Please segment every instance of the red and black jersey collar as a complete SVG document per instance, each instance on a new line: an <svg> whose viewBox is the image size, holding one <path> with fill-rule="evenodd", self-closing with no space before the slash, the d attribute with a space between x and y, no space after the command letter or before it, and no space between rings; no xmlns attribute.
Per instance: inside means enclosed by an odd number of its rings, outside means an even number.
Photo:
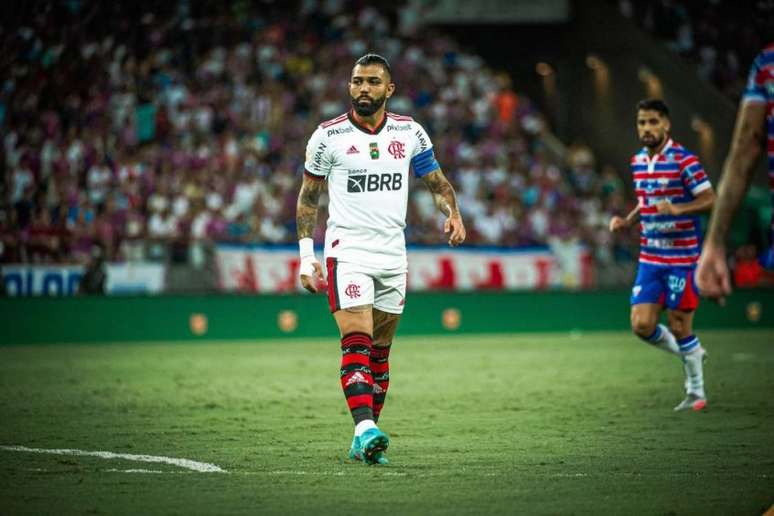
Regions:
<svg viewBox="0 0 774 516"><path fill-rule="evenodd" d="M352 109L348 113L348 118L352 125L361 131L365 133L370 135L374 135L378 134L383 128L386 124L387 120L386 112L384 113L382 118L378 125L372 130L359 123L353 114Z"/></svg>

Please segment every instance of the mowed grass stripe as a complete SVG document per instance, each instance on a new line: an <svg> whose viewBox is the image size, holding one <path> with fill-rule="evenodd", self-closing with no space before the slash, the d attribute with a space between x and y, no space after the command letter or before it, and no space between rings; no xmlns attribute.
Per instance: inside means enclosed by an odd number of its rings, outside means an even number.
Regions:
<svg viewBox="0 0 774 516"><path fill-rule="evenodd" d="M33 447L97 449L122 453L188 457L222 466L230 475L132 475L105 471L125 466L70 457L67 463L0 452L0 514L46 512L55 503L59 513L164 514L172 512L234 514L277 513L362 514L361 499L369 498L369 514L396 514L621 514L763 514L774 502L774 400L774 340L770 331L707 332L696 331L711 355L706 367L710 405L705 413L675 414L670 409L682 396L682 366L676 358L654 350L626 333L397 337L391 357L391 386L380 426L391 435L390 468L370 468L345 460L352 428L338 381L339 351L336 339L262 342L165 343L0 348L0 443Z"/></svg>

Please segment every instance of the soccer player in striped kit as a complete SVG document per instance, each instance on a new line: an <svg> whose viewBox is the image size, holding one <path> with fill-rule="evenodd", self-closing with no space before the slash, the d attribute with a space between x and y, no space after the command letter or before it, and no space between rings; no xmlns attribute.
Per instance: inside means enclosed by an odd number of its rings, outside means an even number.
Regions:
<svg viewBox="0 0 774 516"><path fill-rule="evenodd" d="M720 299L731 293L731 283L726 257L725 243L734 214L738 208L749 186L755 166L764 148L762 143L767 140L768 177L772 201L774 205L774 41L763 49L754 60L748 75L747 85L738 110L737 119L729 154L725 163L718 190L718 199L710 220L705 243L695 276L704 296ZM762 259L764 267L774 270L774 214L771 221L771 247Z"/></svg>
<svg viewBox="0 0 774 516"><path fill-rule="evenodd" d="M613 232L627 228L639 221L641 229L639 267L631 297L631 326L634 333L643 340L665 351L680 357L684 365L686 398L675 407L674 411L703 409L707 404L703 376L704 350L692 327L694 313L698 305L698 292L694 280L694 272L700 252L700 236L697 214L711 209L715 199L715 195L707 175L696 156L674 141L669 134L671 126L668 107L660 99L649 99L638 102L636 121L638 136L643 148L631 158L633 181L638 204L625 218L614 216L608 225ZM664 307L667 311L668 326L658 323Z"/></svg>
<svg viewBox="0 0 774 516"><path fill-rule="evenodd" d="M327 190L329 197L329 214L325 239L325 255L329 306L340 331L342 354L340 380L355 426L349 458L371 464L387 464L384 453L389 443L389 437L376 426L389 386L389 351L404 307L407 265L404 234L410 169L433 193L438 207L447 217L443 228L449 235L449 245L456 246L463 242L466 234L454 190L444 175L434 155L432 143L422 126L409 117L386 112L385 103L396 89L387 59L375 54L366 54L354 64L349 84L352 110L319 125L308 142L303 180L297 203L297 228L300 250L300 277L302 285L311 292L317 292L316 281L323 281L323 268L314 255L312 237L321 193Z"/></svg>

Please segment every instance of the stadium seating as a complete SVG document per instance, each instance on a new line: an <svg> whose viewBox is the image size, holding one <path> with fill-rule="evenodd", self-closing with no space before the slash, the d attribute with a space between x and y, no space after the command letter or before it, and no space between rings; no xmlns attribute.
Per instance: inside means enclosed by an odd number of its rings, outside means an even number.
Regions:
<svg viewBox="0 0 774 516"><path fill-rule="evenodd" d="M675 2L619 0L619 6L621 13L635 21L638 26L662 40L675 52L696 65L696 71L701 78L713 84L737 103L745 86L748 64L767 43L766 34L771 32L771 23L774 10L770 2L738 2L731 0L721 0L709 3L699 2Z"/></svg>
<svg viewBox="0 0 774 516"><path fill-rule="evenodd" d="M388 109L416 117L430 132L441 164L457 188L469 231L468 245L511 246L545 244L553 240L579 239L593 248L598 260L611 261L617 256L631 257L628 237L611 237L605 229L610 214L625 211L622 185L614 169L600 173L589 147L570 146L564 156L547 150L545 118L528 98L512 89L507 76L489 67L480 57L464 51L451 39L420 25L418 13L375 10L364 6L351 13L336 2L308 3L300 15L280 5L253 7L239 2L207 7L206 15L185 2L161 8L136 5L50 4L44 15L18 14L17 30L3 33L2 54L13 58L0 100L2 188L0 207L0 263L85 263L96 244L111 261L199 261L212 241L288 244L295 242L295 204L303 163L305 141L318 123L348 109L345 84L354 60L367 51L379 51L390 58L399 88ZM407 232L408 243L440 243L442 221L424 187L418 184L411 196ZM324 205L316 237L321 238L325 215Z"/></svg>

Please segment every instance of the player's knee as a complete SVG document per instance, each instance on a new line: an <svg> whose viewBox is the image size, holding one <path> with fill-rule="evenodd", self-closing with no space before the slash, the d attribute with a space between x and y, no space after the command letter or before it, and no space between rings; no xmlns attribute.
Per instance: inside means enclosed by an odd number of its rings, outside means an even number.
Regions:
<svg viewBox="0 0 774 516"><path fill-rule="evenodd" d="M691 334L691 330L689 326L684 321L680 320L669 320L669 326L670 330L676 338L680 339L688 336Z"/></svg>
<svg viewBox="0 0 774 516"><path fill-rule="evenodd" d="M692 314L687 312L679 311L673 311L669 313L668 324L671 332L679 339L691 335L692 331Z"/></svg>
<svg viewBox="0 0 774 516"><path fill-rule="evenodd" d="M631 328L633 332L639 337L646 338L653 334L657 323L649 318L633 315L631 319Z"/></svg>
<svg viewBox="0 0 774 516"><path fill-rule="evenodd" d="M352 333L365 333L371 335L371 328L366 324L356 320L345 320L341 321L338 321L339 330L342 336Z"/></svg>

